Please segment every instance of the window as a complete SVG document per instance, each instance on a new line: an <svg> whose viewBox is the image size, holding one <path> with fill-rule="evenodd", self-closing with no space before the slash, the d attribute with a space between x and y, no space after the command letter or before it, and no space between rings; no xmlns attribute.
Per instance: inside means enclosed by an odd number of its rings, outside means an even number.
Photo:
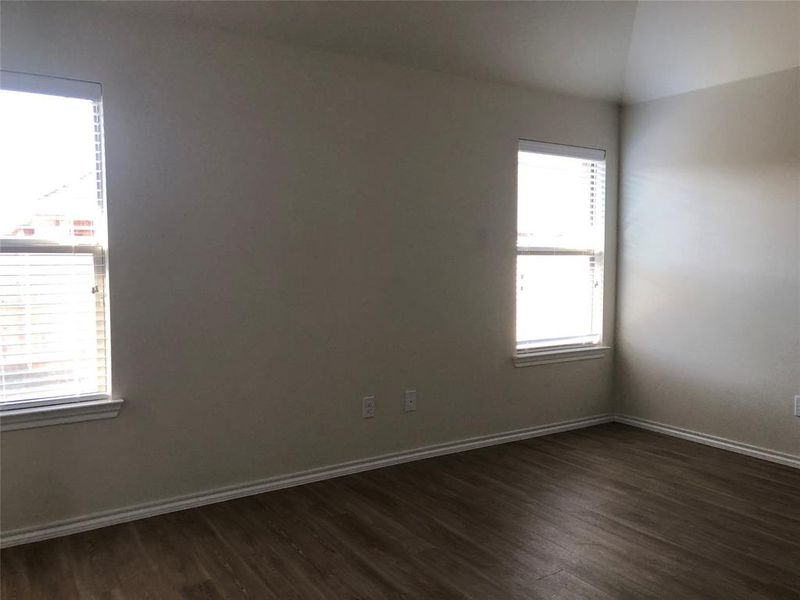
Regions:
<svg viewBox="0 0 800 600"><path fill-rule="evenodd" d="M572 349L598 348L602 338L605 183L605 151L526 141L520 141L518 155L517 293L516 344L517 355Z"/></svg>
<svg viewBox="0 0 800 600"><path fill-rule="evenodd" d="M106 314L106 221L104 203L102 114L99 84L5 72L0 72L0 317L0 409L7 414L22 412L58 404L107 400L109 392L108 328Z"/></svg>

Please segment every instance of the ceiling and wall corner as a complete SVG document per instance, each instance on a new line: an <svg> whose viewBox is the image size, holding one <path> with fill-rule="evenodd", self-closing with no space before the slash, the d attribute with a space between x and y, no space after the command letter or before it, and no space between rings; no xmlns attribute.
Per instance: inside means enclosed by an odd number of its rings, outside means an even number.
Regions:
<svg viewBox="0 0 800 600"><path fill-rule="evenodd" d="M666 97L782 71L800 66L800 1L779 2L638 2L633 23L622 98L627 104Z"/></svg>
<svg viewBox="0 0 800 600"><path fill-rule="evenodd" d="M203 2L113 2L114 9L164 21L179 21L292 44L535 89L626 103L637 103L755 77L800 66L800 2L796 0L774 1L680 1L468 2L260 2L220 0Z"/></svg>

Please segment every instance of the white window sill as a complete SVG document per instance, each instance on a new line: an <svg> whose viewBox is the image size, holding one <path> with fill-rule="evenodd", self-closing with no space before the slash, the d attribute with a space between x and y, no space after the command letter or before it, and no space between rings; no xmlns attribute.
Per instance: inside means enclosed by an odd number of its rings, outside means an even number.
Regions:
<svg viewBox="0 0 800 600"><path fill-rule="evenodd" d="M116 417L123 403L123 399L114 399L104 398L94 400L57 403L43 406L5 410L0 411L0 431L7 431L84 421L112 418Z"/></svg>
<svg viewBox="0 0 800 600"><path fill-rule="evenodd" d="M609 346L592 346L581 348L570 348L554 349L552 348L540 350L520 351L513 357L514 367L525 367L539 365L597 359L604 358L611 349Z"/></svg>

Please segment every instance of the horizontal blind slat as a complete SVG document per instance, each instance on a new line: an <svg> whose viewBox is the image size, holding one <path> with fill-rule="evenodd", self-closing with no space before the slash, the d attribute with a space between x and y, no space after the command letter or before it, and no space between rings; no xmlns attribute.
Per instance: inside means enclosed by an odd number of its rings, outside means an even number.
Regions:
<svg viewBox="0 0 800 600"><path fill-rule="evenodd" d="M107 389L104 298L102 294L92 292L93 287L102 285L103 272L91 255L65 253L44 255L37 254L1 253L0 258L0 348L2 352L0 367L0 398L7 401L52 395L101 392Z"/></svg>

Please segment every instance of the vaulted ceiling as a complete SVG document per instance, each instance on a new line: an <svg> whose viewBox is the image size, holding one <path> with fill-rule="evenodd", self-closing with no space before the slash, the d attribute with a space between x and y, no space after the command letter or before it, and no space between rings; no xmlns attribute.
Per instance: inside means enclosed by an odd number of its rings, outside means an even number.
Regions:
<svg viewBox="0 0 800 600"><path fill-rule="evenodd" d="M157 18L188 21L218 28L321 49L533 88L617 101L639 102L800 66L800 0L777 2L751 1L694 1L644 1L412 2L375 1L249 2L225 1L187 2L113 2L114 7Z"/></svg>

